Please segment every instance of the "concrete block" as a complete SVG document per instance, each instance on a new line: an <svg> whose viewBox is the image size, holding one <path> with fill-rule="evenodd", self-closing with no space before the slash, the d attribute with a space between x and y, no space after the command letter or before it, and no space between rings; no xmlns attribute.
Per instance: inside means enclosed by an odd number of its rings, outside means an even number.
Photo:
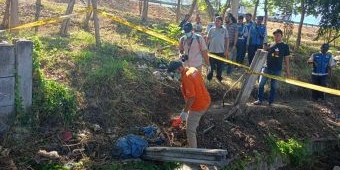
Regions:
<svg viewBox="0 0 340 170"><path fill-rule="evenodd" d="M0 107L9 106L14 106L15 94L15 77L8 77L6 78L0 78ZM1 108L0 113L2 113L3 108L2 110Z"/></svg>
<svg viewBox="0 0 340 170"><path fill-rule="evenodd" d="M0 43L0 78L3 77L5 77L14 76L15 72L15 61L14 46L10 44L8 44Z"/></svg>

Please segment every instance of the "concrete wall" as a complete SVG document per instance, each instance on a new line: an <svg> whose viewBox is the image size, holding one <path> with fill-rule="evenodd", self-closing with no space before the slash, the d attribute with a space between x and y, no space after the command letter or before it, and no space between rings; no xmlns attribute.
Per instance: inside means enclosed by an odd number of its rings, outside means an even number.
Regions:
<svg viewBox="0 0 340 170"><path fill-rule="evenodd" d="M31 107L32 103L32 57L33 45L32 41L22 40L13 41L14 45L6 43L0 43L0 138L9 125L8 119L9 115L15 113L15 90L18 90L18 93L22 100L22 104L24 111Z"/></svg>

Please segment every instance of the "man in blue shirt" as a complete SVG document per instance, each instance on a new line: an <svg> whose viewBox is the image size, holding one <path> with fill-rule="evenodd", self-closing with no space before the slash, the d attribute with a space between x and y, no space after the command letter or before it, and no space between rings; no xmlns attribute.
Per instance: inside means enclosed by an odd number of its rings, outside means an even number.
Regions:
<svg viewBox="0 0 340 170"><path fill-rule="evenodd" d="M267 30L266 26L262 24L263 20L263 16L259 16L258 15L256 24L254 24L250 27L247 41L248 53L248 59L249 65L250 65L257 50L257 49L261 49L266 47L267 43Z"/></svg>
<svg viewBox="0 0 340 170"><path fill-rule="evenodd" d="M311 79L313 84L323 86L325 86L326 88L327 84L328 76L331 76L332 72L332 68L335 67L336 64L331 54L326 52L329 50L329 44L324 43L321 47L321 52L316 53L312 54L312 55L307 62L309 65L313 66L312 74L312 78ZM325 93L320 91L312 90L312 97L314 101L316 101L320 99L323 100L325 99Z"/></svg>
<svg viewBox="0 0 340 170"><path fill-rule="evenodd" d="M282 30L278 29L277 30L273 32L274 38L275 43L271 45L268 49L268 52L266 64L264 68L263 69L263 73L279 76L281 75L282 69L283 61L285 61L285 69L286 77L290 77L289 57L290 53L289 48L289 46L283 42L282 41L282 37L283 33ZM264 100L264 87L266 83L269 78L264 76L260 76L260 80L258 94L258 100L253 103L255 105L261 105ZM277 87L277 80L273 79L271 79L271 85L269 94L268 103L270 106L274 101L275 95Z"/></svg>

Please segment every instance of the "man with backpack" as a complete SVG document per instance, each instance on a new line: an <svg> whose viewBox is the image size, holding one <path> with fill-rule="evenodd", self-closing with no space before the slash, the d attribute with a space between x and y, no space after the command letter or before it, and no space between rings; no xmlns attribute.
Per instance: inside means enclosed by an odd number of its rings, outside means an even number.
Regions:
<svg viewBox="0 0 340 170"><path fill-rule="evenodd" d="M179 41L179 46L180 58L186 67L194 67L200 71L202 73L203 61L204 60L208 68L209 73L211 69L207 51L207 47L205 42L201 35L197 34L193 32L193 27L191 23L187 23L183 26L183 30L185 34L185 35L182 36Z"/></svg>

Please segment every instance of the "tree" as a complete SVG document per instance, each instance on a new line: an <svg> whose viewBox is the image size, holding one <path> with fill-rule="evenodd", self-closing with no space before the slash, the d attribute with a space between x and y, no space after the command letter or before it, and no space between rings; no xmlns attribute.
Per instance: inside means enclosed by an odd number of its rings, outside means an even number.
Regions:
<svg viewBox="0 0 340 170"><path fill-rule="evenodd" d="M177 4L176 13L176 23L178 23L180 18L180 12L181 0L178 0Z"/></svg>
<svg viewBox="0 0 340 170"><path fill-rule="evenodd" d="M316 40L322 37L324 37L326 42L330 43L340 37L340 12L339 14L340 8L340 3L336 0L319 0L319 12L322 17L321 18L319 25L318 36L317 34Z"/></svg>
<svg viewBox="0 0 340 170"><path fill-rule="evenodd" d="M70 20L70 18L66 18L68 19L63 20L63 22L61 26L60 33L63 36L67 35L67 31ZM74 6L75 2L75 0L69 0L68 6L66 11L65 14L66 15L68 15L72 13L73 11Z"/></svg>
<svg viewBox="0 0 340 170"><path fill-rule="evenodd" d="M42 4L41 6L41 0L36 0L36 10L35 17L35 21L38 21L40 16L41 8ZM36 26L35 28L35 32L38 32L38 28L40 27Z"/></svg>
<svg viewBox="0 0 340 170"><path fill-rule="evenodd" d="M194 10L197 4L197 0L193 0L191 7L188 14L191 16L192 16Z"/></svg>
<svg viewBox="0 0 340 170"><path fill-rule="evenodd" d="M205 0L205 2L207 6L209 16L212 21L214 18L214 10L212 5L209 0Z"/></svg>
<svg viewBox="0 0 340 170"><path fill-rule="evenodd" d="M144 22L147 21L148 9L148 0L144 0L143 5L143 9L141 18L143 22L144 20Z"/></svg>
<svg viewBox="0 0 340 170"><path fill-rule="evenodd" d="M86 16L83 22L83 28L85 31L89 31L89 21L93 13L92 9L90 12L89 10L86 14ZM87 0L87 7L90 8L91 6L91 0Z"/></svg>
<svg viewBox="0 0 340 170"><path fill-rule="evenodd" d="M254 12L252 18L254 20L255 20L257 13L257 9L259 4L259 0L256 0L255 3L255 7Z"/></svg>
<svg viewBox="0 0 340 170"><path fill-rule="evenodd" d="M9 24L9 28L13 28L19 25L18 7L18 0L10 0L10 8L9 12L10 10Z"/></svg>
<svg viewBox="0 0 340 170"><path fill-rule="evenodd" d="M8 28L9 26L10 9L10 6L11 0L6 0L5 9L3 20L1 26L3 29Z"/></svg>

